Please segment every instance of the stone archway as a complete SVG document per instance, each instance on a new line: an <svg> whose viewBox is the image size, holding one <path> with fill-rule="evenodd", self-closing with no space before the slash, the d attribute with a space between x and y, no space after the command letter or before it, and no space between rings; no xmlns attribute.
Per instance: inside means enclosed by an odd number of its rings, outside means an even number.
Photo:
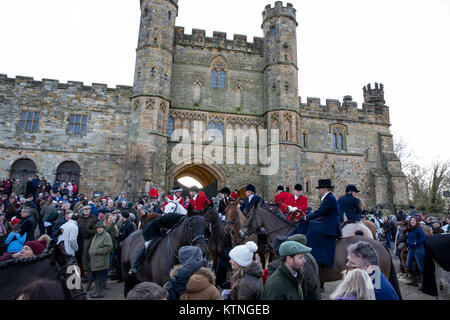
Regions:
<svg viewBox="0 0 450 320"><path fill-rule="evenodd" d="M172 188L178 179L185 177L190 177L198 181L203 186L203 190L208 198L213 197L217 195L218 190L225 186L226 182L226 175L224 171L220 168L214 165L210 164L187 164L189 165L180 164L172 169L170 174L168 176L170 180L168 182L169 188Z"/></svg>
<svg viewBox="0 0 450 320"><path fill-rule="evenodd" d="M36 165L34 161L28 158L23 158L15 161L12 165L10 171L10 179L20 180L23 189L22 193L25 193L27 181L34 178L38 171Z"/></svg>
<svg viewBox="0 0 450 320"><path fill-rule="evenodd" d="M79 187L81 170L80 166L75 162L73 161L63 161L58 167L56 173L56 177L60 182L64 181L66 182L70 182L75 181L75 182Z"/></svg>

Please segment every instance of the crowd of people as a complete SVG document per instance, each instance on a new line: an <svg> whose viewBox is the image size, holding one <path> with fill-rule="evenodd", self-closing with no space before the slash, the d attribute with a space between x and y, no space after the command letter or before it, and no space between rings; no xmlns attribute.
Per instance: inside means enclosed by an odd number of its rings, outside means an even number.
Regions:
<svg viewBox="0 0 450 320"><path fill-rule="evenodd" d="M307 197L303 195L301 183L296 185L293 193L286 192L281 185L276 192L275 201L288 220L298 224L297 230L287 237L279 237L273 245L276 255L266 270L254 257L258 247L254 242L236 246L227 253L228 267L232 275L229 286L217 287L215 276L196 247L183 247L178 254L180 264L171 270L171 281L163 288L153 283L140 283L128 295L128 299L243 300L315 300L320 299L322 290L318 272L328 263L316 254L318 240L313 244L303 228L323 227L327 218L323 213L332 210L341 222L354 222L363 219L372 220L377 226L379 240L384 242L388 248L393 244L395 253L401 260L400 276L408 276L409 284L418 286L423 269L426 240L436 234L449 233L449 219L422 216L412 206L408 216L402 211L385 217L380 207L370 212L359 209L359 201L354 200L359 190L353 185L347 187L346 194L337 200L331 192L333 188L329 180L321 180L318 187L322 200L321 208L313 212L308 207ZM114 196L97 196L89 200L85 194L79 192L76 181L57 181L53 184L37 176L24 186L19 181L3 180L0 190L0 262L41 255L50 242L63 243L66 254L76 259L81 275L91 298L104 298L109 289L108 278L122 283L121 249L124 241L135 230L143 230L149 215L153 213L168 215L166 207L169 201L175 201L186 208L190 203L195 210L201 211L207 204L213 203L224 220L225 199L234 200L239 196L228 188L223 188L216 197L210 200L199 188L192 187L186 200L181 196L183 188L176 186L168 195L159 195L155 188L136 202L128 201L126 191ZM330 297L335 300L397 300L398 296L383 274L377 271L378 255L369 243L362 241L348 247L347 269L343 276L343 280ZM263 201L257 194L255 185L247 185L245 198L238 206L245 216L256 203ZM143 247L130 273L136 272L148 246ZM381 277L381 287L374 286L375 280ZM46 281L40 281L33 286L49 285ZM339 237L340 226L333 236ZM315 227L315 219L321 218ZM27 299L25 292L20 298ZM30 290L37 290L31 285Z"/></svg>

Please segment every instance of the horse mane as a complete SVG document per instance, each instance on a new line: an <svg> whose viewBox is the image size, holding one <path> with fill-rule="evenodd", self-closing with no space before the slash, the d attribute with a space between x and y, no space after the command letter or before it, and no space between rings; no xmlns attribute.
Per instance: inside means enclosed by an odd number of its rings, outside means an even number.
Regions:
<svg viewBox="0 0 450 320"><path fill-rule="evenodd" d="M12 265L21 265L38 261L48 258L53 255L53 252L48 252L37 256L24 258L16 259L15 258L2 262L0 262L0 269L3 269L8 267Z"/></svg>
<svg viewBox="0 0 450 320"><path fill-rule="evenodd" d="M295 226L295 224L291 222L282 214L278 211L279 212L272 212L274 211L270 210L270 206L269 206L265 203L263 203L258 207L268 212L275 217L282 221L292 225Z"/></svg>

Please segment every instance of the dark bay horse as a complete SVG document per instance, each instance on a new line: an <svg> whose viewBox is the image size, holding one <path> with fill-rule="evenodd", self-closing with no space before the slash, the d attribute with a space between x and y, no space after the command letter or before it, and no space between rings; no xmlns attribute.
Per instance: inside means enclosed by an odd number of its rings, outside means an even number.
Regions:
<svg viewBox="0 0 450 320"><path fill-rule="evenodd" d="M258 249L257 253L260 259L261 265L265 268L267 260L269 262L273 259L274 255L272 250L269 251L269 257L266 257L266 253L268 246L268 239L264 239L267 241L260 241L257 233L248 234L242 229L245 219L245 217L241 211L237 207L238 202L239 204L240 199L233 201L226 201L227 205L225 211L226 221L225 232L229 235L231 239L231 244L233 248L238 245L242 245L249 241L253 241L258 245Z"/></svg>
<svg viewBox="0 0 450 320"><path fill-rule="evenodd" d="M379 242L370 238L361 236L352 236L354 237L342 238L336 242L336 246L333 267L324 266L319 276L322 283L327 282L334 282L342 279L342 272L346 269L347 257L347 247L352 244L362 240L371 244L377 253L379 258L379 265L380 269L393 286L400 298L401 296L398 281L393 263L389 251ZM253 209L248 216L243 227L249 235L254 233L261 227L265 227L268 237L269 243L273 243L277 236L287 236L295 229L295 225L291 223L282 216L271 211L263 205Z"/></svg>
<svg viewBox="0 0 450 320"><path fill-rule="evenodd" d="M220 254L227 248L231 247L231 237L225 231L225 224L220 217L216 209L212 206L207 206L204 211L203 215L206 221L210 227L210 233L208 247L210 253L212 257L213 263L213 271L216 272L219 258Z"/></svg>
<svg viewBox="0 0 450 320"><path fill-rule="evenodd" d="M450 299L450 285L449 281L450 271L450 234L440 234L431 236L425 243L424 271L423 284L423 293L434 296L439 300L446 299Z"/></svg>
<svg viewBox="0 0 450 320"><path fill-rule="evenodd" d="M125 296L139 282L144 282L148 281L156 283L163 287L170 279L170 271L178 262L177 253L182 246L191 245L196 245L205 253L207 249L205 236L207 224L203 216L192 212L192 206L189 206L188 213L179 223L161 238L155 242L152 250L151 248L137 274L137 278L128 276L128 272L135 258L137 252L144 243L144 239L141 230L133 232L123 243L121 264L122 263L124 281L125 283L124 292Z"/></svg>
<svg viewBox="0 0 450 320"><path fill-rule="evenodd" d="M41 255L28 258L8 260L0 263L0 300L14 300L20 294L22 289L29 284L37 280L51 280L58 281L61 285L66 300L86 300L86 294L81 283L81 278L79 270L74 261L66 256L63 241L60 244L48 249Z"/></svg>

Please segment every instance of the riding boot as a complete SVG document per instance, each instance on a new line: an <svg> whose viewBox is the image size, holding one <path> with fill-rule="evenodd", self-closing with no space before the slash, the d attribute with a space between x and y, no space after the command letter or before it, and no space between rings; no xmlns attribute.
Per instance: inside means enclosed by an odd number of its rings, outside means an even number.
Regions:
<svg viewBox="0 0 450 320"><path fill-rule="evenodd" d="M149 247L150 247L151 243L147 246L145 246L145 244L141 247L137 253L133 264L128 273L131 276L136 275L139 270L139 267L145 258L146 255Z"/></svg>

